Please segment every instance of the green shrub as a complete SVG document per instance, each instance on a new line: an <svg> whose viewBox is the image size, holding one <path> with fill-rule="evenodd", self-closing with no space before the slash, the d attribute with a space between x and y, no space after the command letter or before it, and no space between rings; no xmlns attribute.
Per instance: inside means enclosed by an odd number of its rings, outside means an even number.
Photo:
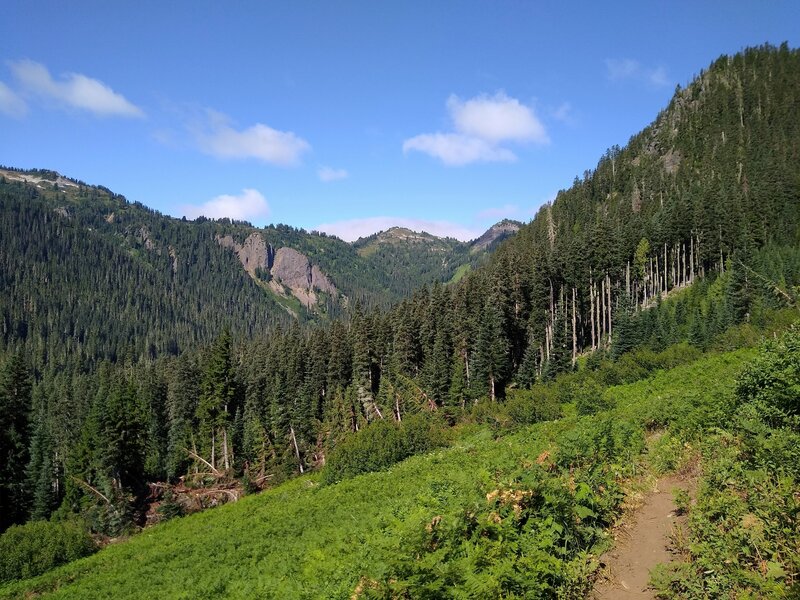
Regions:
<svg viewBox="0 0 800 600"><path fill-rule="evenodd" d="M578 415L587 415L594 414L601 411L609 409L614 405L609 395L604 394L604 389L595 379L589 379L580 387L575 390L573 397Z"/></svg>
<svg viewBox="0 0 800 600"><path fill-rule="evenodd" d="M695 347L685 342L672 345L657 354L655 358L659 368L664 369L670 369L685 364L691 363L699 359L702 355L702 351Z"/></svg>
<svg viewBox="0 0 800 600"><path fill-rule="evenodd" d="M473 404L469 412L468 422L483 425L487 425L496 433L508 427L512 424L511 418L508 413L505 403L488 401L488 398L482 398Z"/></svg>
<svg viewBox="0 0 800 600"><path fill-rule="evenodd" d="M505 406L509 418L517 425L529 425L539 422L553 420L561 417L561 411L559 399L550 387L539 385L530 390L509 390Z"/></svg>
<svg viewBox="0 0 800 600"><path fill-rule="evenodd" d="M322 477L323 483L329 484L364 473L383 470L412 455L427 452L435 448L446 445L446 436L445 427L441 420L432 415L422 414L408 416L402 423L386 420L374 422L340 443L329 456Z"/></svg>
<svg viewBox="0 0 800 600"><path fill-rule="evenodd" d="M59 522L33 521L22 525L12 526L0 536L0 582L29 578L45 572L53 568L93 553L96 549L96 545L84 527L73 521Z"/></svg>
<svg viewBox="0 0 800 600"><path fill-rule="evenodd" d="M746 369L737 382L736 395L741 403L753 403L761 413L764 420L773 426L788 425L792 424L797 428L800 411L800 330L793 328L782 336L778 342L771 342L767 344L757 359Z"/></svg>

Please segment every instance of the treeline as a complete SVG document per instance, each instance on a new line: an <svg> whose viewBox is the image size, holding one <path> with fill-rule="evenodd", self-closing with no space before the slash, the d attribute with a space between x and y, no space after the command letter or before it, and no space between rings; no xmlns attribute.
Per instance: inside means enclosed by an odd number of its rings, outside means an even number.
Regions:
<svg viewBox="0 0 800 600"><path fill-rule="evenodd" d="M80 360L44 361L30 353L37 345L17 344L36 368L27 422L22 426L15 469L2 484L21 493L18 516L45 517L57 508L87 514L97 530L114 533L141 516L146 481L179 479L199 485L225 474L243 476L248 481L274 481L321 466L332 450L373 421L404 422L419 412L437 412L452 422L475 403L504 400L508 388L527 388L574 369L582 354L590 353L587 369L607 355L618 357L635 348L658 350L685 339L701 349L718 342L730 324L764 322L771 310L797 300L792 287L800 281L798 234L800 179L796 107L800 92L800 53L784 46L756 48L716 62L685 90L679 90L668 108L624 149L615 148L513 238L502 245L487 264L453 285L423 288L388 312L355 305L346 319L315 327L277 323L268 335L243 330L236 313L220 308L214 318L231 324L205 352L176 355L122 353L90 370ZM141 307L122 321L130 344L142 343L137 330L153 313L152 308ZM119 318L110 302L104 318Z"/></svg>
<svg viewBox="0 0 800 600"><path fill-rule="evenodd" d="M151 360L164 355L176 355L211 343L227 325L236 336L252 337L289 322L324 322L345 316L348 306L358 302L367 309L386 309L426 282L447 281L459 265L484 259L487 253L469 254L469 245L452 240L434 240L425 245L393 243L394 257L381 251L362 257L357 248L334 237L281 225L257 229L244 222L199 218L194 221L169 218L102 187L62 178L50 171L21 171L3 167L10 177L0 176L0 290L0 352L23 348L37 370L49 364L80 362L85 369L95 369L97 360ZM289 315L281 300L248 275L233 252L217 243L218 236L230 236L239 244L256 231L274 248L289 247L301 252L322 269L345 297L325 296L325 302L309 311L296 304L296 315ZM28 183L11 178L16 172L35 179Z"/></svg>

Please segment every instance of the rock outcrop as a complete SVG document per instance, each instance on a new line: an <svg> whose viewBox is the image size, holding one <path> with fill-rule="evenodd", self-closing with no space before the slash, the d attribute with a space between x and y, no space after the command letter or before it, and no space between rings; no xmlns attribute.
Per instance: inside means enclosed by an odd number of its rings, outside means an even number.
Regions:
<svg viewBox="0 0 800 600"><path fill-rule="evenodd" d="M245 270L253 277L255 277L256 269L260 268L265 270L269 270L274 250L271 245L267 243L259 233L252 233L245 240L243 244L238 244L230 235L224 236L217 236L217 241L221 246L232 249L237 255Z"/></svg>
<svg viewBox="0 0 800 600"><path fill-rule="evenodd" d="M494 225L476 240L472 242L472 252L478 252L486 249L508 237L517 233L522 225L520 222L508 219L504 219Z"/></svg>
<svg viewBox="0 0 800 600"><path fill-rule="evenodd" d="M275 252L274 261L271 267L272 278L289 289L293 295L307 307L311 307L317 303L317 296L315 291L320 291L335 295L337 290L324 273L303 254L289 247L282 247Z"/></svg>
<svg viewBox="0 0 800 600"><path fill-rule="evenodd" d="M222 246L235 252L244 268L254 279L258 279L257 270L260 269L271 274L272 279L269 283L269 288L276 294L287 295L286 290L295 297L307 308L315 306L318 300L316 292L323 292L337 296L338 290L317 265L313 265L307 256L292 248L283 247L276 250L264 240L260 233L251 233L241 245L230 236L217 236L217 242Z"/></svg>

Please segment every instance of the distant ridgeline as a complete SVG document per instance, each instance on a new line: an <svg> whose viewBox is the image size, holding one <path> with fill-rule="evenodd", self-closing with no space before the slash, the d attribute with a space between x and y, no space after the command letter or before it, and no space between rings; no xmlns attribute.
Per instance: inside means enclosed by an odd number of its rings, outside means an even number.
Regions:
<svg viewBox="0 0 800 600"><path fill-rule="evenodd" d="M325 455L372 420L401 420L418 411L440 411L454 418L474 401L502 399L510 386L525 387L571 369L579 354L595 349L617 356L638 346L658 350L682 340L706 349L732 324L764 322L771 309L795 303L800 279L800 118L800 52L783 47L759 47L715 62L684 89L678 89L668 107L624 148L616 147L493 253L487 262L449 285L433 284L386 311L363 309L352 299L367 298L397 274L355 260L383 256L394 265L413 264L416 238L401 230L362 240L354 245L280 226L257 231L241 224L209 221L189 224L167 219L95 188L47 182L31 186L6 177L0 188L3 291L3 333L7 347L26 339L27 360L45 367L37 374L28 437L31 458L19 504L42 517L61 504L75 511L94 510L96 528L116 532L112 515L131 514L146 482L223 469L252 481L283 477L323 464ZM61 355L90 338L101 348L134 347L94 372L47 368L49 355ZM296 326L282 307L272 312L260 307L306 303L289 293L296 278L321 313L336 313L344 295L353 303L346 317L312 329ZM435 261L453 251L459 258L444 272L418 269L409 281L448 281L472 252L452 241L433 240ZM232 328L204 352L162 357L189 341L203 343L229 323ZM278 263L282 265L284 295L272 286ZM280 326L269 335L248 339L276 320ZM408 238L404 253L388 248L400 238ZM389 298L380 295L369 304L385 307ZM178 330L181 340L162 336ZM119 335L117 346L103 337Z"/></svg>
<svg viewBox="0 0 800 600"><path fill-rule="evenodd" d="M450 280L458 269L483 262L493 245L472 253L473 245L425 234L412 242L385 232L379 249L370 238L351 245L336 238L280 225L257 229L247 223L199 218L193 222L167 217L103 188L64 177L52 171L0 168L0 279L4 293L0 297L0 348L25 348L37 366L67 359L92 364L96 359L153 358L209 344L227 325L235 335L248 338L293 321L325 321L347 312L347 307L359 303L366 308L387 308L423 284Z"/></svg>

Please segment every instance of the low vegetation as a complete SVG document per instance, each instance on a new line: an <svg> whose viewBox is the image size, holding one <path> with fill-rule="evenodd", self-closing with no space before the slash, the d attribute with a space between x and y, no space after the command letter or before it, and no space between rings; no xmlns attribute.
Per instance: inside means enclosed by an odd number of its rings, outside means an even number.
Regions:
<svg viewBox="0 0 800 600"><path fill-rule="evenodd" d="M606 530L618 517L629 484L649 469L673 470L686 455L686 446L727 425L732 413L743 409L736 392L737 374L757 355L753 349L703 356L691 363L653 372L647 378L630 384L599 388L609 408L530 425L511 422L509 427L466 423L456 428L452 445L391 465L391 461L378 465L383 471L351 476L335 484L321 485L320 474L296 479L274 489L222 508L163 523L123 543L34 579L3 587L0 596L55 592L55 597L98 598L113 589L115 597L190 597L201 596L300 598L582 597L590 585L599 553L610 544ZM646 442L651 431L662 433L655 444ZM498 405L497 416L511 412L508 405ZM402 430L397 427L395 440L403 446ZM378 443L366 434L359 444ZM346 469L331 467L331 472L346 473ZM791 573L791 563L780 567Z"/></svg>
<svg viewBox="0 0 800 600"><path fill-rule="evenodd" d="M0 582L4 582L33 577L56 567L92 554L97 548L86 527L78 521L53 522L43 521L33 521L22 525L12 526L0 536Z"/></svg>
<svg viewBox="0 0 800 600"><path fill-rule="evenodd" d="M777 341L769 343L738 379L735 395L730 398L727 422L712 428L702 442L703 474L696 505L691 507L688 531L679 545L685 559L659 568L653 578L657 591L665 598L704 598L713 597L764 598L797 597L800 593L800 439L800 330L794 328Z"/></svg>

